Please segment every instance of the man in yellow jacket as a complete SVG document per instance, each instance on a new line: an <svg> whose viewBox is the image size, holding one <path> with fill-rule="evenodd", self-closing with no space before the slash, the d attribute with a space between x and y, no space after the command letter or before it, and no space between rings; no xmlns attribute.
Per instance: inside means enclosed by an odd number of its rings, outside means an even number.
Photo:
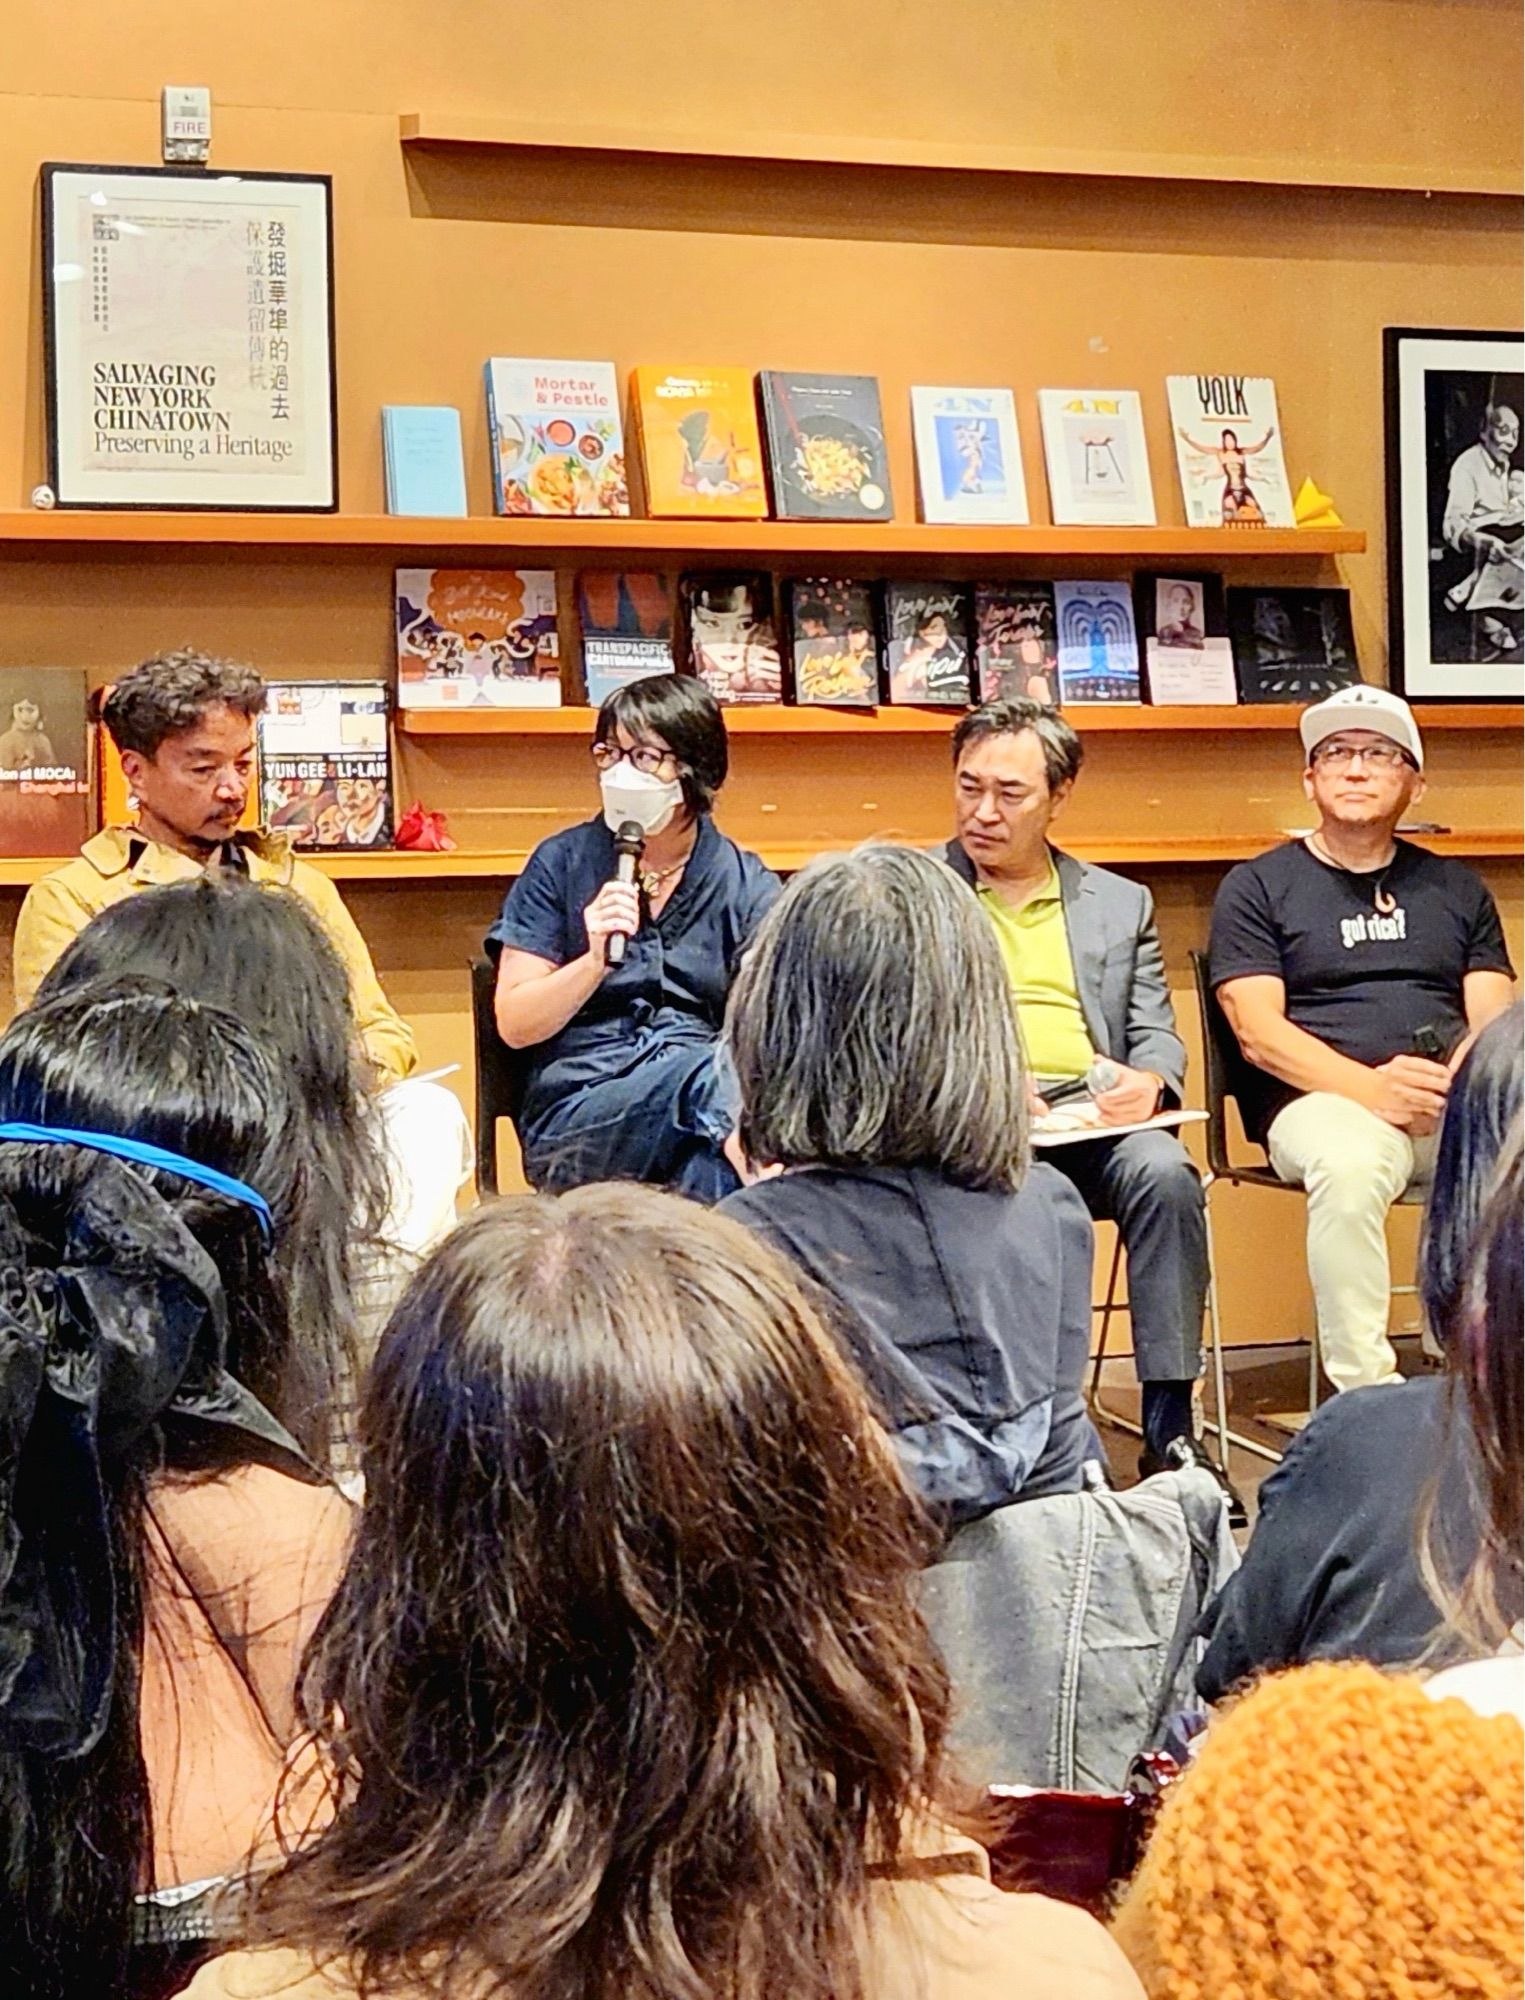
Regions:
<svg viewBox="0 0 1525 2000"><path fill-rule="evenodd" d="M469 1132L452 1093L424 1079L406 1082L418 1061L412 1032L385 997L362 935L329 878L294 856L285 836L240 829L254 779L256 721L266 702L265 685L253 668L184 649L155 656L120 677L102 709L138 816L133 826L106 828L86 843L79 857L35 883L22 903L12 947L17 1008L28 1006L45 974L96 913L138 890L190 878L207 868L226 867L299 894L313 909L348 968L357 1028L371 1060L394 1167L395 1201L388 1235L397 1248L421 1252L453 1222L455 1193L470 1170Z"/></svg>

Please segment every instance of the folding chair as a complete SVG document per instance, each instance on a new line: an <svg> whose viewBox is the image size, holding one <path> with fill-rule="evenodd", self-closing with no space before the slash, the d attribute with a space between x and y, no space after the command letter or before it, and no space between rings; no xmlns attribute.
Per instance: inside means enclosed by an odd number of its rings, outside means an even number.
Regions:
<svg viewBox="0 0 1525 2000"><path fill-rule="evenodd" d="M475 1058L475 1129L477 1190L481 1196L498 1194L497 1149L497 1122L501 1118L517 1124L527 1081L527 1066L522 1052L509 1048L498 1034L494 1004L496 968L484 955L470 965Z"/></svg>

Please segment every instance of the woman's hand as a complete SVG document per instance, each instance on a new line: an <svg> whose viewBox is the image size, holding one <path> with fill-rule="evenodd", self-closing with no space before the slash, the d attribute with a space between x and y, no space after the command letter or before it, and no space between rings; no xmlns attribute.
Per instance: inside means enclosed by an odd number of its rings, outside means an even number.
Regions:
<svg viewBox="0 0 1525 2000"><path fill-rule="evenodd" d="M606 966L607 939L615 935L634 937L640 927L639 893L635 885L609 880L603 884L595 896L585 907L582 914L588 941L588 954L602 969Z"/></svg>

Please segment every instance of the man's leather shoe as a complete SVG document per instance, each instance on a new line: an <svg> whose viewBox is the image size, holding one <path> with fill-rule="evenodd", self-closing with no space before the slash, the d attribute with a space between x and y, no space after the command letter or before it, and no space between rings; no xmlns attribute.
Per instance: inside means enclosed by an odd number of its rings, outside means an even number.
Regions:
<svg viewBox="0 0 1525 2000"><path fill-rule="evenodd" d="M1245 1503L1225 1471L1197 1439L1183 1435L1171 1440L1162 1453L1157 1454L1147 1448L1140 1454L1139 1473L1145 1478L1161 1472L1183 1469L1194 1464L1207 1471L1219 1486L1228 1504L1230 1528L1247 1528L1248 1515Z"/></svg>

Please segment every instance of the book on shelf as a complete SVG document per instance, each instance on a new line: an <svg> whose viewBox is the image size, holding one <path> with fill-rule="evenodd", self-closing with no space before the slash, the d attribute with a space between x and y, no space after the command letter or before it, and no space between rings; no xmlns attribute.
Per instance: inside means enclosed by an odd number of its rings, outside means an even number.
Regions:
<svg viewBox="0 0 1525 2000"><path fill-rule="evenodd" d="M1117 582L1056 582L1054 586L1057 631L1059 684L1063 703L1140 702L1141 679L1132 598L1129 585Z"/></svg>
<svg viewBox="0 0 1525 2000"><path fill-rule="evenodd" d="M395 603L399 706L403 708L550 708L562 704L554 572L534 570L403 569L395 573Z"/></svg>
<svg viewBox="0 0 1525 2000"><path fill-rule="evenodd" d="M577 592L586 698L596 708L617 689L652 675L675 672L672 625L673 579L661 573L587 570L578 577Z"/></svg>
<svg viewBox="0 0 1525 2000"><path fill-rule="evenodd" d="M1025 524L1030 520L1013 391L1008 388L913 387L911 391L914 440L922 519L928 523L967 524Z"/></svg>
<svg viewBox="0 0 1525 2000"><path fill-rule="evenodd" d="M1240 700L1220 578L1216 575L1176 572L1168 574L1139 573L1134 582L1136 625L1142 640L1147 697L1153 705L1234 705Z"/></svg>
<svg viewBox="0 0 1525 2000"><path fill-rule="evenodd" d="M115 743L101 716L113 686L109 682L95 690L89 698L90 735L93 772L92 785L97 826L101 828L129 826L133 821L136 809ZM250 831L259 828L261 807L256 730L253 767L245 807L235 830Z"/></svg>
<svg viewBox="0 0 1525 2000"><path fill-rule="evenodd" d="M1362 680L1355 641L1349 590L1338 587L1256 587L1231 588L1227 593L1228 623L1240 693L1245 702L1314 702Z"/></svg>
<svg viewBox="0 0 1525 2000"><path fill-rule="evenodd" d="M384 406L382 410L386 506L389 515L464 519L468 512L460 414L453 406Z"/></svg>
<svg viewBox="0 0 1525 2000"><path fill-rule="evenodd" d="M1268 526L1288 529L1297 525L1286 469L1274 381L1266 377L1172 375L1166 378L1170 417L1188 527L1199 528Z"/></svg>
<svg viewBox="0 0 1525 2000"><path fill-rule="evenodd" d="M688 667L722 704L780 703L782 696L782 668L771 577L757 571L685 575L679 583L684 629L684 651Z"/></svg>
<svg viewBox="0 0 1525 2000"><path fill-rule="evenodd" d="M87 731L87 676L82 669L42 666L0 668L0 855L19 858L70 855L89 838L91 793Z"/></svg>
<svg viewBox="0 0 1525 2000"><path fill-rule="evenodd" d="M1038 395L1053 523L1057 525L1154 525L1156 515L1140 396L1132 390L1042 389Z"/></svg>
<svg viewBox="0 0 1525 2000"><path fill-rule="evenodd" d="M285 832L297 848L319 851L390 848L393 837L392 771L388 727L388 687L381 681L314 680L268 682L266 707L259 719L260 783L264 822L272 831Z"/></svg>
<svg viewBox="0 0 1525 2000"><path fill-rule="evenodd" d="M758 519L767 517L762 448L752 374L738 368L702 368L674 371L642 365L633 371L630 402L632 430L638 449L647 513L654 518Z"/></svg>
<svg viewBox="0 0 1525 2000"><path fill-rule="evenodd" d="M774 517L793 520L890 520L893 508L878 381L870 376L763 371L758 377L758 392L766 437Z"/></svg>
<svg viewBox="0 0 1525 2000"><path fill-rule="evenodd" d="M896 704L967 709L971 701L971 654L967 595L961 587L947 584L891 581L884 585L884 622L887 644L888 701Z"/></svg>
<svg viewBox="0 0 1525 2000"><path fill-rule="evenodd" d="M832 578L794 578L788 584L790 691L796 705L875 707L879 696L881 651L878 638L873 586L862 582Z"/></svg>
<svg viewBox="0 0 1525 2000"><path fill-rule="evenodd" d="M630 507L617 375L612 363L493 357L484 366L495 513L510 516L628 516Z"/></svg>
<svg viewBox="0 0 1525 2000"><path fill-rule="evenodd" d="M1045 581L975 585L974 618L977 699L982 702L1027 698L1057 707L1059 694L1054 587Z"/></svg>

